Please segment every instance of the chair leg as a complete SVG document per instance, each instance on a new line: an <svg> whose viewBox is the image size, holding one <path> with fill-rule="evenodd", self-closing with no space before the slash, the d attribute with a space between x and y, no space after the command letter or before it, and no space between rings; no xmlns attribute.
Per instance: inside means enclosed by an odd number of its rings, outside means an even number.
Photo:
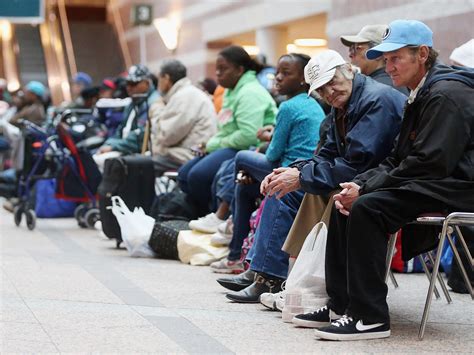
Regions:
<svg viewBox="0 0 474 355"><path fill-rule="evenodd" d="M452 304L452 300L448 290L444 281L442 277L441 273L438 273L438 277L437 278L440 285L447 301L449 305L451 302ZM430 261L433 266L434 262L434 261L430 251L427 254Z"/></svg>
<svg viewBox="0 0 474 355"><path fill-rule="evenodd" d="M439 269L440 262L442 253L442 248L443 247L438 247L435 260L433 266L433 270L431 276L430 283L428 291L421 323L418 336L421 341L424 335L425 330L429 314L433 293L435 286ZM440 240L438 244L440 246L444 244L447 233L448 222L449 221L445 220L440 237Z"/></svg>
<svg viewBox="0 0 474 355"><path fill-rule="evenodd" d="M427 266L423 256L421 253L418 257L419 259L425 274L427 277L429 282L431 279L431 274ZM434 288L434 292L436 299L440 299L440 295L438 291L436 285Z"/></svg>
<svg viewBox="0 0 474 355"><path fill-rule="evenodd" d="M454 257L458 265L466 285L471 296L471 299L474 299L474 294L472 286L464 266L460 257L459 253L451 236L449 234L447 238L450 244L453 251ZM460 240L464 241L462 234L458 234L461 232L457 226L456 227L457 234L460 235Z"/></svg>
<svg viewBox="0 0 474 355"><path fill-rule="evenodd" d="M397 281L392 271L390 269L389 274L389 276L395 288L398 288L399 286Z"/></svg>
<svg viewBox="0 0 474 355"><path fill-rule="evenodd" d="M474 268L474 259L467 245L463 235L460 230L459 226L455 226L456 231L460 241L465 251L467 257L470 263L471 267L471 269Z"/></svg>
<svg viewBox="0 0 474 355"><path fill-rule="evenodd" d="M398 287L398 284L395 279L393 273L391 273L391 269L390 269L393 256L395 252L396 240L397 233L392 233L394 234L390 234L387 250L386 261L386 267L385 282L387 282L389 275L396 288Z"/></svg>

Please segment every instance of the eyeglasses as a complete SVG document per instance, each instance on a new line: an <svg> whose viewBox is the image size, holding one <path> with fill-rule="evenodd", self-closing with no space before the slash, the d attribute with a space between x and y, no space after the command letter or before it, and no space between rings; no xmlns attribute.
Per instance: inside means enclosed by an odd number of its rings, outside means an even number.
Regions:
<svg viewBox="0 0 474 355"><path fill-rule="evenodd" d="M368 49L368 46L352 44L352 45L349 46L349 53L355 54L356 52L360 52L361 50Z"/></svg>

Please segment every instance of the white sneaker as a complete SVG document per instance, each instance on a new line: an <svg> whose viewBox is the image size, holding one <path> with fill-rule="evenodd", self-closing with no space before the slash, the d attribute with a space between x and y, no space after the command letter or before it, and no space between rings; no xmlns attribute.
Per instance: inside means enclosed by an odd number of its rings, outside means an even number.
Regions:
<svg viewBox="0 0 474 355"><path fill-rule="evenodd" d="M260 303L266 307L272 310L278 311L282 312L285 302L285 291L281 291L275 294L271 293L263 293L260 297Z"/></svg>
<svg viewBox="0 0 474 355"><path fill-rule="evenodd" d="M196 220L193 220L189 222L189 227L194 230L205 233L216 233L218 229L217 229L220 223L226 222L225 221L218 218L215 213L211 213L207 215Z"/></svg>
<svg viewBox="0 0 474 355"><path fill-rule="evenodd" d="M222 260L211 263L210 266L211 270L216 273L231 274L239 274L245 271L245 269L243 264L244 263L239 260L234 261L230 261L226 258L222 259Z"/></svg>
<svg viewBox="0 0 474 355"><path fill-rule="evenodd" d="M223 246L228 246L230 243L232 239L232 234L222 234L222 233L218 231L211 236L211 240L210 241L212 245Z"/></svg>
<svg viewBox="0 0 474 355"><path fill-rule="evenodd" d="M233 231L233 227L232 216L230 216L227 220L219 224L217 230L219 232L222 234L224 234L228 235L228 234L232 235Z"/></svg>

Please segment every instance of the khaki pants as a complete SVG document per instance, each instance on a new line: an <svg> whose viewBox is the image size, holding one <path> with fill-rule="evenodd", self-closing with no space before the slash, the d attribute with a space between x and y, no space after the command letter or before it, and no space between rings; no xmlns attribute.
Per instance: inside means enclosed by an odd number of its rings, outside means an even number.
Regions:
<svg viewBox="0 0 474 355"><path fill-rule="evenodd" d="M340 189L333 191L327 195L315 195L307 193L305 194L297 214L283 246L282 250L293 256L298 256L299 253L307 236L317 222L324 222L328 227L332 208L334 202L332 198L334 194L340 192Z"/></svg>

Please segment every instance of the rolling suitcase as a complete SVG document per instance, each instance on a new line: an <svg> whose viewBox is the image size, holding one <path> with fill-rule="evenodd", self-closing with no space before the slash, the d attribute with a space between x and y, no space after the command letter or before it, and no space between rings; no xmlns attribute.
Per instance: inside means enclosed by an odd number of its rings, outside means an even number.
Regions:
<svg viewBox="0 0 474 355"><path fill-rule="evenodd" d="M117 248L120 244L122 240L119 225L109 206L111 206L111 197L116 195L121 197L129 209L133 210L134 207L142 207L146 214L149 214L155 195L154 185L155 181L155 176L152 158L139 155L108 159L105 161L103 177L102 181L98 188L99 200L99 206L103 231L108 238L117 239Z"/></svg>

